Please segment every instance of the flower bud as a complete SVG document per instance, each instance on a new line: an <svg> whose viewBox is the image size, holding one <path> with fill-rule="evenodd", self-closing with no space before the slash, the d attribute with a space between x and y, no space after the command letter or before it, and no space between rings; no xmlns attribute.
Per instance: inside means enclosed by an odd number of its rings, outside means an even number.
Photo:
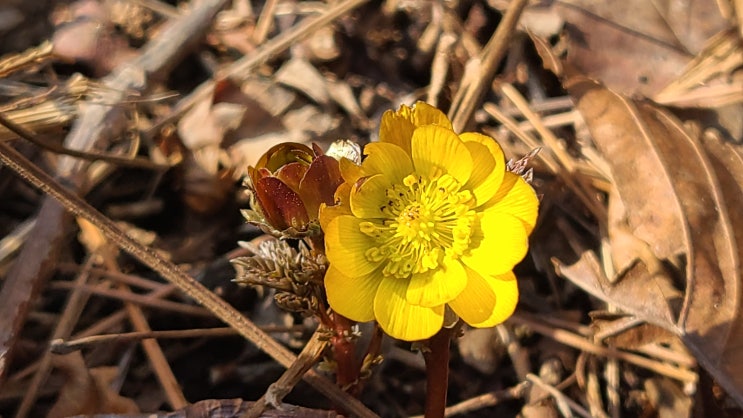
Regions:
<svg viewBox="0 0 743 418"><path fill-rule="evenodd" d="M298 143L281 143L268 150L259 160L255 167L248 167L249 177L244 181L251 194L251 210L244 210L243 214L249 222L256 224L269 233L278 237L289 238L299 238L319 229L317 220L319 208L322 203L333 204L335 189L343 182L337 160L324 154L318 146L313 144L312 148Z"/></svg>

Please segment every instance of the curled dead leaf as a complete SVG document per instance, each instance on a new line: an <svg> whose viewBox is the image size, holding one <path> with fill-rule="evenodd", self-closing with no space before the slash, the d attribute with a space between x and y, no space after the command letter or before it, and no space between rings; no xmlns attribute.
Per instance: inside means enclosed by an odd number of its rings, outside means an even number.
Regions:
<svg viewBox="0 0 743 418"><path fill-rule="evenodd" d="M697 133L686 128L671 114L648 102L628 99L583 76L573 76L564 82L583 116L597 146L611 168L612 177L626 211L626 228L637 238L648 245L663 267L660 271L649 269L638 252L635 264L627 268L616 283L609 285L594 256L586 252L579 262L569 267L558 265L561 274L598 297L650 323L661 326L679 335L698 360L737 401L743 405L743 366L740 346L743 335L741 304L741 281L740 260L742 256L743 203L740 202L743 160L735 147L710 140L703 142ZM617 223L608 226L615 229Z"/></svg>

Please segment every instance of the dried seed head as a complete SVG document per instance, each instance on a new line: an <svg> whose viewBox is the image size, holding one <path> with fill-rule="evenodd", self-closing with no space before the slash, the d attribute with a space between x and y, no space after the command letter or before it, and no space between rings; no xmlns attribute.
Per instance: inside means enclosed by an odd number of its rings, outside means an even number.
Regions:
<svg viewBox="0 0 743 418"><path fill-rule="evenodd" d="M294 312L317 312L320 305L317 296L321 292L326 263L324 256L320 255L313 255L304 243L300 242L298 251L290 246L286 241L273 239L262 241L257 247L251 244L242 244L255 254L251 256L236 258L232 262L236 270L236 276L233 281L240 285L266 286L278 290L275 299L280 308Z"/></svg>
<svg viewBox="0 0 743 418"><path fill-rule="evenodd" d="M275 302L280 308L290 312L300 313L307 316L315 314L318 310L320 305L317 298L313 295L309 295L305 297L301 297L287 292L276 293L274 297Z"/></svg>

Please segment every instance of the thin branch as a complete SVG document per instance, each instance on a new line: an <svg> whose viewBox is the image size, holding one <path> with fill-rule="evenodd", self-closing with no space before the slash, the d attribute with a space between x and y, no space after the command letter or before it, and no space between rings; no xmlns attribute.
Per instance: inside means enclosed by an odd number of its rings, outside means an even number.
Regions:
<svg viewBox="0 0 743 418"><path fill-rule="evenodd" d="M40 138L33 132L14 122L0 112L0 124L18 136L40 147L49 151L89 161L102 161L117 165L136 168L141 168L155 170L166 170L171 167L155 163L147 159L139 157L124 157L112 154L102 153L91 151L81 151L64 147L64 146Z"/></svg>
<svg viewBox="0 0 743 418"><path fill-rule="evenodd" d="M280 409L283 398L297 385L307 371L319 361L325 348L328 344L328 341L321 338L323 333L319 328L307 343L292 366L287 369L278 380L271 385L267 391L241 418L260 418L269 405L277 409Z"/></svg>
<svg viewBox="0 0 743 418"><path fill-rule="evenodd" d="M215 337L226 337L239 335L237 331L229 327L220 327L218 328L212 328L177 330L149 331L97 335L69 340L57 339L52 341L50 345L51 352L55 354L65 354L95 345L150 339L171 339L192 338ZM261 330L268 333L289 332L300 333L305 331L305 327L300 325L293 326L260 326Z"/></svg>
<svg viewBox="0 0 743 418"><path fill-rule="evenodd" d="M465 129L488 89L496 73L498 66L508 47L511 37L514 32L522 12L529 0L512 0L502 20L491 38L481 53L479 57L474 58L468 62L462 82L453 100L449 113L450 118L455 131L459 132Z"/></svg>

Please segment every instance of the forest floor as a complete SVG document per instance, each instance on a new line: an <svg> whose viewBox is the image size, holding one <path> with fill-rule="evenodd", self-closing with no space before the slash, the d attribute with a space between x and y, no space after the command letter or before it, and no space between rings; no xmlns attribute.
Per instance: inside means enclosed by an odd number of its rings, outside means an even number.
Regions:
<svg viewBox="0 0 743 418"><path fill-rule="evenodd" d="M423 415L426 392L425 346L384 338L379 349L380 360L346 392L334 385L334 355L315 316L279 309L274 288L236 285L232 258L248 256L271 237L240 215L252 203L242 181L264 152L285 141L327 149L340 138L363 145L378 140L382 113L423 100L447 113L456 132L480 132L497 140L512 166L520 164L540 199L539 217L526 258L515 268L521 294L515 314L500 326L480 329L463 326L452 344L446 416L479 417L740 417L743 405L743 154L743 12L740 2L632 0L622 2L491 0L336 0L332 1L168 0L6 0L0 8L0 417L328 417L342 415L395 417ZM358 345L368 344L375 326L360 324Z"/></svg>

